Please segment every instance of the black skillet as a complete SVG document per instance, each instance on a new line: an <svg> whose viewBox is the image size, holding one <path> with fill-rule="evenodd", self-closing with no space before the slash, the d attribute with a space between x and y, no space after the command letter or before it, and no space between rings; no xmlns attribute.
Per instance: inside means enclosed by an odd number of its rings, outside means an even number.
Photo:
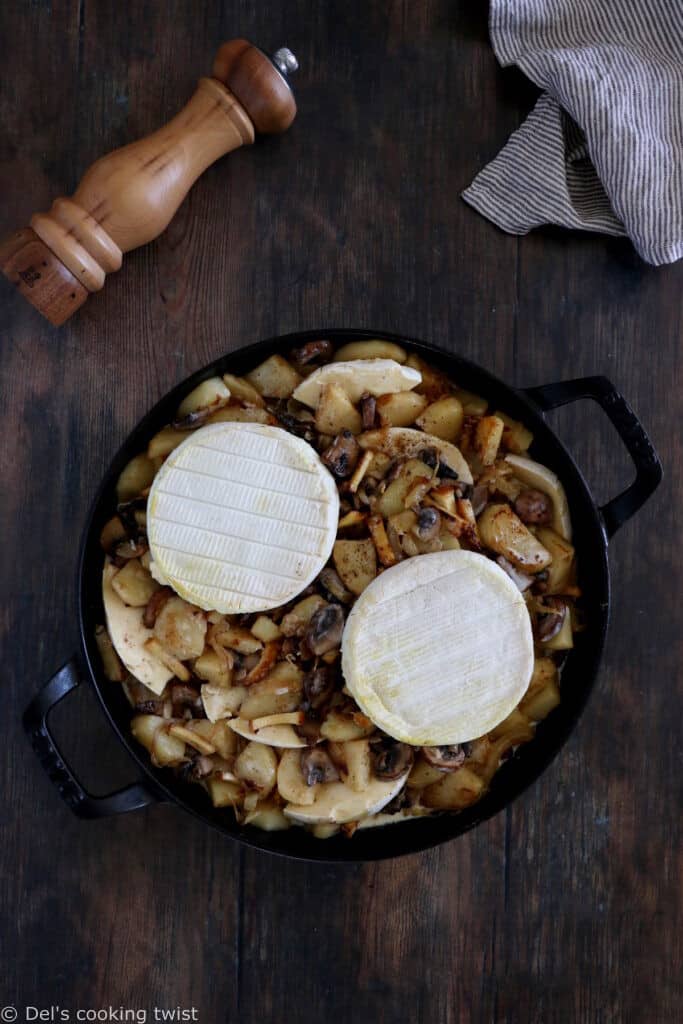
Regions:
<svg viewBox="0 0 683 1024"><path fill-rule="evenodd" d="M222 833L248 845L295 858L329 861L378 860L423 850L459 836L504 808L535 780L556 755L577 722L595 682L607 632L610 602L608 540L649 498L663 478L660 462L647 434L628 404L606 377L592 377L524 389L513 389L470 361L412 340L381 332L340 330L295 334L263 341L225 356L191 376L166 395L135 428L113 459L92 507L83 538L78 569L80 651L50 679L24 712L24 727L45 770L70 808L78 817L95 818L137 809L161 801L177 804ZM563 667L561 703L537 729L534 740L523 746L495 775L489 792L479 803L461 813L404 822L393 826L358 831L350 840L340 836L320 841L298 827L274 833L236 824L230 809L214 809L202 787L176 780L170 771L153 768L146 751L133 740L129 728L131 710L120 685L105 680L94 640L95 625L104 621L101 595L102 555L98 534L114 508L117 477L130 458L145 448L150 437L172 419L182 397L202 380L221 372L245 373L274 352L286 353L290 348L324 336L337 344L368 338L381 338L398 343L446 371L459 386L485 396L493 406L524 422L535 434L530 454L554 470L565 484L571 512L586 623ZM83 682L91 684L113 729L133 760L139 780L105 797L92 797L76 778L50 734L46 718L53 707ZM637 476L629 488L603 506L597 506L578 468L544 418L545 411L586 397L598 402L616 429L634 463Z"/></svg>

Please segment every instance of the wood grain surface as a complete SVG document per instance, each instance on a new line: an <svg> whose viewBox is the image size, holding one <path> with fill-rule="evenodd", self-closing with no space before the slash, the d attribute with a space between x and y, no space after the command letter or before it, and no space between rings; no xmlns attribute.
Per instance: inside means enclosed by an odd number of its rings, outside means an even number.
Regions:
<svg viewBox="0 0 683 1024"><path fill-rule="evenodd" d="M336 1024L518 1024L668 1024L680 1018L681 988L681 675L683 596L680 555L683 278L681 265L656 270L638 261L627 242L546 230L520 240L500 233L460 201L459 192L503 143L533 102L534 91L518 72L499 69L487 41L485 4L447 0L232 2L76 0L6 0L0 7L0 236L26 224L33 212L72 192L84 169L99 155L158 127L189 96L222 39L245 35L269 51L286 44L299 56L297 121L289 132L237 152L208 170L161 238L135 254L64 328L52 329L7 285L0 289L0 351L4 410L0 562L5 741L1 750L3 809L0 854L0 1004L22 1007L101 1008L194 1008L203 1024L334 1020ZM274 333L326 326L374 327L403 332L457 350L520 386L603 372L629 397L657 445L668 475L657 496L612 542L613 618L603 668L592 700L572 739L540 781L504 814L448 846L396 862L342 867L293 863L238 848L169 806L86 824L72 817L31 753L19 720L29 697L77 647L74 582L78 544L90 501L110 456L148 406L185 375L226 351ZM88 692L71 697L54 715L55 730L70 759L95 793L131 779L131 766ZM630 481L629 462L600 412L583 404L554 415L553 420L602 500Z"/></svg>

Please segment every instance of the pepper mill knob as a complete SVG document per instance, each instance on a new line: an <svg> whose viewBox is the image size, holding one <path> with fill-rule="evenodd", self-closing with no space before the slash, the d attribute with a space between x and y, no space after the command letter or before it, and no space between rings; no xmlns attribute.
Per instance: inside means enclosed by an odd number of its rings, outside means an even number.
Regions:
<svg viewBox="0 0 683 1024"><path fill-rule="evenodd" d="M272 59L246 40L238 39L223 43L216 54L211 78L201 78L193 98L169 123L151 135L102 157L87 170L72 198L57 198L49 212L33 214L29 227L21 230L0 244L0 269L25 297L55 326L63 324L86 300L90 293L102 288L107 274L120 268L123 254L154 239L165 229L196 179L211 163L232 150L253 142L256 133L269 134L286 131L296 116L296 102L286 79L299 65L289 49L278 49Z"/></svg>

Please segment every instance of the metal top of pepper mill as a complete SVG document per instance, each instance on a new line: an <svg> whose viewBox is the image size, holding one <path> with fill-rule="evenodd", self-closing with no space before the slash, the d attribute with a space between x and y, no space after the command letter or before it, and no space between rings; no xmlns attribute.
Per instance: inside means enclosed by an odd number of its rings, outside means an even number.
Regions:
<svg viewBox="0 0 683 1024"><path fill-rule="evenodd" d="M272 55L271 60L276 67L285 78L290 74L297 71L299 66L297 58L289 48L285 47L281 47Z"/></svg>

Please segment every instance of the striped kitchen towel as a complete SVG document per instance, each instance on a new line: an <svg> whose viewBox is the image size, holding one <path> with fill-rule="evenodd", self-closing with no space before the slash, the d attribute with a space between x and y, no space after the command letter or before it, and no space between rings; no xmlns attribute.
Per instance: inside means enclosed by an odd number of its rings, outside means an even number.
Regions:
<svg viewBox="0 0 683 1024"><path fill-rule="evenodd" d="M544 91L527 120L463 194L464 200L507 232L521 234L545 223L615 235L628 235L642 258L653 264L667 264L683 257L683 0L490 0L490 34L495 54L502 65L516 64Z"/></svg>

